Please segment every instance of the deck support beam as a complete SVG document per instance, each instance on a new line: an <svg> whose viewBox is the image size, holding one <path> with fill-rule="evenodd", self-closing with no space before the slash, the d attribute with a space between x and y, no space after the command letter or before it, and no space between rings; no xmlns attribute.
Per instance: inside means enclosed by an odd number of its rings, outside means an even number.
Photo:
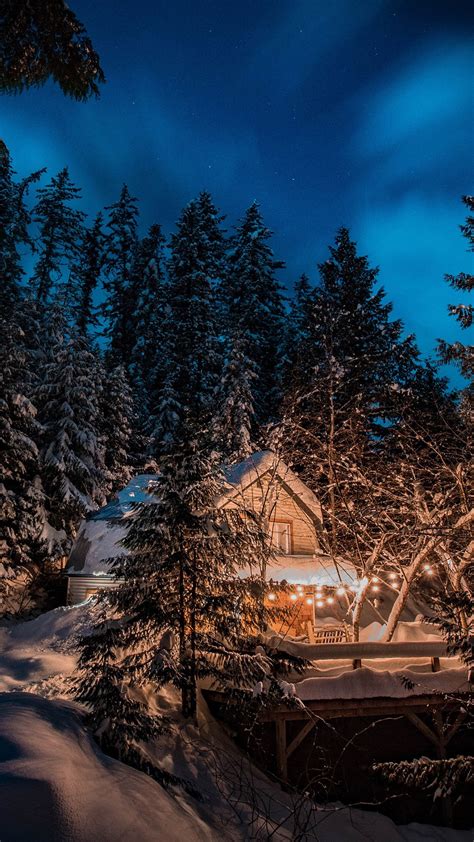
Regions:
<svg viewBox="0 0 474 842"><path fill-rule="evenodd" d="M287 759L286 736L286 720L282 719L276 719L275 724L276 750L276 758L277 774L283 781L287 781Z"/></svg>

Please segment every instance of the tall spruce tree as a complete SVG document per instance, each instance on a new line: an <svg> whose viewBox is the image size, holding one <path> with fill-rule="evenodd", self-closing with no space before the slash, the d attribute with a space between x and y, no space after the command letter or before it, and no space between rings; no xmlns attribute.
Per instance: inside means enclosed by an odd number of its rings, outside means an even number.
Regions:
<svg viewBox="0 0 474 842"><path fill-rule="evenodd" d="M125 486L130 478L132 472L131 459L132 438L134 419L134 403L132 390L125 371L121 365L109 372L103 369L99 408L100 415L98 426L100 430L104 461L105 482L108 495Z"/></svg>
<svg viewBox="0 0 474 842"><path fill-rule="evenodd" d="M137 296L139 292L135 285L133 272L138 239L137 232L137 221L138 215L137 200L131 196L127 186L123 185L118 201L105 209L109 212L105 245L106 249L104 290L108 293L102 309L107 323L105 332L109 339L108 355L112 365L124 365L127 369L130 361L134 338L133 328Z"/></svg>
<svg viewBox="0 0 474 842"><path fill-rule="evenodd" d="M283 362L283 374L284 380L283 391L294 391L295 387L294 378L304 372L304 356L309 338L309 332L312 319L311 318L312 294L313 290L307 275L303 273L294 286L294 292L290 304L285 334L285 350Z"/></svg>
<svg viewBox="0 0 474 842"><path fill-rule="evenodd" d="M167 428L166 436L171 435L169 408L178 402L189 429L211 428L212 404L221 374L222 357L215 300L215 284L222 270L223 240L219 227L219 216L217 211L210 212L210 200L206 194L189 203L183 211L171 240L171 256L168 267L169 281L167 292L167 313L164 327L167 339L167 368L156 414L158 431Z"/></svg>
<svg viewBox="0 0 474 842"><path fill-rule="evenodd" d="M228 464L246 459L254 449L252 443L252 434L254 410L253 382L256 377L253 365L246 352L246 339L241 335L235 335L229 354L225 361L222 379L218 392L217 398L218 410L216 414L216 444Z"/></svg>
<svg viewBox="0 0 474 842"><path fill-rule="evenodd" d="M367 258L359 255L347 229L338 232L328 260L320 265L320 285L309 293L305 290L299 311L299 326L293 366L286 375L287 391L285 398L281 446L286 457L310 487L317 488L323 507L326 530L326 549L334 555L349 552L356 561L359 551L356 523L367 523L367 490L360 472L369 471L376 457L377 443L387 430L380 420L388 421L396 415L392 393L405 384L413 369L417 353L411 338L403 339L401 322L390 320L391 305L384 302L384 291L374 289L378 270L370 267Z"/></svg>
<svg viewBox="0 0 474 842"><path fill-rule="evenodd" d="M285 321L281 289L275 275L276 271L285 265L276 260L268 243L271 233L265 226L257 203L252 203L231 240L227 271L222 283L220 295L225 335L230 338L236 329L246 338L248 356L254 367L256 376L253 387L255 407L255 417L258 424L264 424L278 416L280 397L280 362Z"/></svg>
<svg viewBox="0 0 474 842"><path fill-rule="evenodd" d="M57 290L58 284L66 284L68 280L66 273L72 266L78 256L85 216L83 212L70 205L80 198L80 190L72 182L67 168L63 168L57 176L53 176L49 184L38 189L38 201L33 212L34 221L39 225L40 232L38 249L39 255L30 282L39 303L47 304L53 292Z"/></svg>
<svg viewBox="0 0 474 842"><path fill-rule="evenodd" d="M164 334L165 304L164 285L165 281L164 260L164 238L159 225L155 224L150 227L148 234L137 245L133 271L133 285L137 292L136 308L134 316L134 330L133 345L131 353L130 374L139 403L142 426L146 426L151 407L156 405L156 395L163 383L165 361L164 354L165 339Z"/></svg>
<svg viewBox="0 0 474 842"><path fill-rule="evenodd" d="M440 340L439 348L443 361L456 363L462 374L468 380L468 385L463 394L465 409L470 418L470 425L474 424L474 345L464 344L459 341L450 344ZM469 211L464 224L460 226L462 234L466 238L469 252L474 252L474 196L463 196L463 202ZM449 306L449 313L454 316L464 330L472 329L474 313L474 305L470 303L464 303ZM467 294L474 290L474 273L462 272L455 276L447 274L444 279L455 289Z"/></svg>
<svg viewBox="0 0 474 842"><path fill-rule="evenodd" d="M243 517L240 510L217 505L226 485L214 458L196 446L195 436L186 435L174 453L160 454L160 477L155 486L153 500L137 507L123 543L129 554L114 564L114 572L121 582L108 594L103 617L92 634L83 640L80 661L79 699L90 707L89 720L104 748L159 778L160 774L140 748L139 741L154 735L167 724L155 714L151 717L145 702L131 697L127 687L148 685L157 690L168 684L180 690L182 714L190 719L196 716L198 680L206 679L236 695L260 681L281 697L270 657L259 644L258 633L283 613L281 609L267 607L262 598L271 586L258 575L240 578L237 571L248 564L255 570L264 567L270 553L266 533L259 521Z"/></svg>
<svg viewBox="0 0 474 842"><path fill-rule="evenodd" d="M29 232L30 214L25 201L26 195L31 184L39 179L43 171L36 172L19 182L15 182L9 151L4 143L0 140L0 309L3 314L11 313L21 297L21 283L24 273L20 248L25 247L33 250L33 241Z"/></svg>
<svg viewBox="0 0 474 842"><path fill-rule="evenodd" d="M16 93L33 86L41 86L50 78L57 82L64 94L79 100L84 100L99 93L99 84L105 81L99 58L84 27L68 4L62 0L31 0L20 4L14 0L3 0L0 15L0 92Z"/></svg>
<svg viewBox="0 0 474 842"><path fill-rule="evenodd" d="M63 312L56 306L47 320L44 344L45 356L40 375L40 381L35 391L35 401L38 408L38 419L42 427L40 442L41 471L47 500L48 518L53 528L64 533L65 542L63 552L74 535L78 523L88 510L104 502L104 473L103 456L99 433L99 395L101 386L96 355L87 341L68 328Z"/></svg>
<svg viewBox="0 0 474 842"><path fill-rule="evenodd" d="M36 417L36 409L28 397L32 382L31 360L21 326L10 316L8 321L0 320L0 495L0 542L2 562L0 574L0 614L18 609L21 605L25 589L39 570L43 552L41 537L42 529L42 495L39 480L39 456L36 441L39 432Z"/></svg>
<svg viewBox="0 0 474 842"><path fill-rule="evenodd" d="M98 309L94 304L93 296L100 283L105 256L104 251L104 235L102 230L103 218L99 212L92 226L84 229L76 262L73 264L70 278L73 317L78 331L82 336L87 337L93 328L98 327Z"/></svg>

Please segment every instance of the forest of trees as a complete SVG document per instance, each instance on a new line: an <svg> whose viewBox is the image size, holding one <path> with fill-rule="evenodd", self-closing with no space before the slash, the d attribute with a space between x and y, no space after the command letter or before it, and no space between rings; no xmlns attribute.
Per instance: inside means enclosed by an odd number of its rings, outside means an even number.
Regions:
<svg viewBox="0 0 474 842"><path fill-rule="evenodd" d="M347 229L339 229L314 286L302 275L289 299L276 274L285 265L272 254L271 237L257 202L250 206L233 232L224 229L224 218L206 191L185 206L169 241L156 221L142 234L137 201L124 184L117 200L89 222L80 206L81 194L66 168L48 180L44 170L18 179L5 145L0 150L1 381L0 428L2 457L1 512L2 575L0 586L3 613L30 605L49 589L87 511L105 503L133 472L154 470L185 446L227 464L245 457L253 450L271 446L319 493L325 517L326 552L351 558L366 575L384 559L417 572L427 553L423 535L433 540L439 560L454 552L470 558L469 448L472 443L472 347L442 343L439 351L444 360L455 359L469 383L460 395L451 391L432 363L421 358L414 337L406 336L377 282L378 270L358 250ZM470 326L473 309L466 303L450 308L465 328ZM456 289L472 290L472 276L465 274L447 279ZM472 215L461 228L472 249ZM472 198L463 199L472 214Z"/></svg>

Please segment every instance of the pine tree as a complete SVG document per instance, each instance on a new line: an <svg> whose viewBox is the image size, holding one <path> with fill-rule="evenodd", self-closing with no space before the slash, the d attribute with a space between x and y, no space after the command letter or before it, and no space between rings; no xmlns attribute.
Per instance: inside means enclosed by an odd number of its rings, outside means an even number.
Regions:
<svg viewBox="0 0 474 842"><path fill-rule="evenodd" d="M165 364L164 355L165 339L164 335L165 305L164 284L165 280L163 251L165 239L161 232L161 227L155 224L151 226L149 232L140 242L136 250L133 272L133 285L137 292L136 308L134 318L134 344L131 352L130 375L140 402L142 425L145 425L151 406L156 405L156 395L162 385Z"/></svg>
<svg viewBox="0 0 474 842"><path fill-rule="evenodd" d="M151 719L144 703L130 698L126 686L152 686L156 691L169 683L180 691L183 716L195 718L198 679L210 678L219 687L228 687L231 694L264 681L275 689L277 683L272 673L271 659L258 644L258 633L282 611L265 607L263 598L270 586L259 575L244 579L238 576L239 568L251 562L258 569L268 560L269 548L265 532L257 519L243 518L241 510L218 507L218 500L224 489L224 480L213 458L198 449L189 435L178 450L161 457L161 472L150 502L137 507L123 543L129 554L114 564L114 573L122 581L108 594L103 617L93 633L84 640L80 663L79 699L91 707L90 722L103 745L143 769L138 741L153 734L167 724L155 716Z"/></svg>
<svg viewBox="0 0 474 842"><path fill-rule="evenodd" d="M227 273L222 282L220 295L223 317L224 330L228 338L236 330L245 337L248 343L248 356L255 368L254 394L256 422L263 425L278 416L280 397L280 361L284 331L284 311L280 286L275 276L275 271L283 267L283 263L274 259L273 253L267 242L272 234L265 226L257 203L253 203L247 211L230 244Z"/></svg>
<svg viewBox="0 0 474 842"><path fill-rule="evenodd" d="M404 384L413 371L417 354L412 338L402 338L403 326L399 320L390 321L391 305L384 302L384 289L373 290L379 270L370 267L367 258L359 255L347 229L343 228L337 233L335 246L330 248L331 258L319 266L321 282L312 292L305 291L298 316L297 346L294 350L294 365L287 372L288 390L285 401L285 411L291 418L288 428L287 457L304 472L304 479L310 483L316 482L315 466L325 461L331 474L330 464L338 453L348 455L351 451L357 459L370 446L374 436L383 433L379 420L389 418L392 404L392 392ZM335 486L333 477L328 479L330 486Z"/></svg>
<svg viewBox="0 0 474 842"><path fill-rule="evenodd" d="M246 342L243 336L237 335L234 339L229 356L225 362L221 385L219 389L218 400L219 411L217 416L216 443L228 464L243 460L249 456L254 449L252 445L252 431L254 411L253 382L256 377L252 363L246 353Z"/></svg>
<svg viewBox="0 0 474 842"><path fill-rule="evenodd" d="M72 308L75 323L80 334L85 337L89 335L92 328L97 327L98 323L98 313L93 301L93 295L99 284L101 279L104 260L104 237L102 229L103 215L99 213L91 227L84 229L77 259L72 268L71 275L71 293L73 300Z"/></svg>
<svg viewBox="0 0 474 842"><path fill-rule="evenodd" d="M222 361L214 288L220 270L219 253L223 246L218 226L219 218L217 212L210 214L207 196L191 202L184 210L177 225L178 231L172 236L169 268L169 284L167 290L167 314L164 327L167 343L166 352L167 362L164 384L159 400L159 409L155 415L158 430L168 425L167 435L171 434L169 424L160 419L160 413L167 414L170 400L172 405L179 404L181 408L179 413L191 429L209 428L213 408L212 404L221 373ZM206 213L201 209L204 202L206 207Z"/></svg>
<svg viewBox="0 0 474 842"><path fill-rule="evenodd" d="M51 77L59 84L63 93L76 99L84 100L99 93L98 85L105 81L99 58L82 24L64 0L33 0L20 4L14 0L4 0L0 14L0 88L1 92L16 93L33 86L41 86Z"/></svg>
<svg viewBox="0 0 474 842"><path fill-rule="evenodd" d="M83 212L72 207L70 203L78 200L81 192L70 180L68 169L64 168L44 187L38 189L38 201L33 212L34 219L40 228L39 256L30 281L38 302L46 305L60 282L67 284L65 273L73 264L78 256L79 244L82 238L83 222L86 216Z"/></svg>
<svg viewBox="0 0 474 842"><path fill-rule="evenodd" d="M25 197L31 184L39 179L42 171L36 172L18 183L14 181L14 175L9 152L3 141L0 141L0 277L1 281L0 290L0 308L3 314L10 313L21 298L21 282L24 274L20 249L25 246L32 250L33 242L29 232L30 215L25 202Z"/></svg>
<svg viewBox="0 0 474 842"><path fill-rule="evenodd" d="M125 370L121 365L109 372L103 370L103 381L99 404L100 414L99 424L103 449L107 491L108 495L125 486L131 477L131 456L130 456L134 418L134 405L132 391Z"/></svg>
<svg viewBox="0 0 474 842"><path fill-rule="evenodd" d="M127 369L130 361L134 338L133 328L136 298L139 293L134 284L133 271L137 246L137 224L138 212L136 199L131 196L125 184L117 202L106 208L109 212L106 240L105 277L104 286L107 296L103 308L103 314L107 321L106 333L110 341L108 353L112 365L124 365Z"/></svg>
<svg viewBox="0 0 474 842"><path fill-rule="evenodd" d="M35 440L38 435L38 425L36 419L36 409L27 396L32 381L31 362L20 325L10 317L8 321L0 321L0 476L0 542L2 562L0 576L0 614L19 609L25 596L25 590L37 573L42 560L42 549L41 534L43 526L41 516L42 498L40 485L38 481L39 457Z"/></svg>
<svg viewBox="0 0 474 842"><path fill-rule="evenodd" d="M473 424L474 410L474 345L466 345L458 341L450 344L440 340L439 347L440 353L444 362L455 362L463 375L468 380L468 385L463 394L465 410L470 417L470 423ZM469 212L464 225L459 226L468 243L469 252L474 252L474 196L464 196L463 201ZM463 329L467 330L473 327L474 305L465 304L450 305L449 311L457 320ZM474 290L474 274L462 272L455 276L447 274L444 279L454 288L467 294Z"/></svg>
<svg viewBox="0 0 474 842"><path fill-rule="evenodd" d="M285 343L286 347L282 364L283 369L284 383L283 391L295 391L295 378L304 372L305 366L305 356L310 339L312 296L313 291L307 275L303 274L295 284L293 297L291 299L285 334Z"/></svg>
<svg viewBox="0 0 474 842"><path fill-rule="evenodd" d="M102 449L99 438L99 404L100 381L96 356L87 341L67 328L63 312L56 306L47 322L47 331L44 342L45 354L39 383L35 391L35 401L38 407L38 419L42 426L40 445L41 468L50 524L58 531L64 530L66 543L73 537L78 523L88 510L103 502L104 474Z"/></svg>

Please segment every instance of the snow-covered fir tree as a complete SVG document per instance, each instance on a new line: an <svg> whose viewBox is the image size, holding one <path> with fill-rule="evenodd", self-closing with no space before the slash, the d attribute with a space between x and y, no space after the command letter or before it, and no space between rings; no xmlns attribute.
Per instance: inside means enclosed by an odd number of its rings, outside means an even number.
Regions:
<svg viewBox="0 0 474 842"><path fill-rule="evenodd" d="M316 482L322 460L326 463L329 471L336 452L362 454L374 433L380 434L380 420L389 418L392 392L403 384L412 371L418 353L411 338L403 339L401 321L390 319L391 304L384 302L384 289L374 289L378 270L370 267L367 258L359 255L347 229L343 228L337 233L335 246L330 247L330 258L319 266L320 284L310 292L305 288L293 311L293 319L297 318L296 346L293 350L293 361L286 373L287 393L284 401L291 421L286 430L286 456L304 472L303 478L311 484ZM334 477L327 482L334 488Z"/></svg>
<svg viewBox="0 0 474 842"><path fill-rule="evenodd" d="M19 6L15 3L8 3L3 6L0 21L0 59L2 91L17 94L28 88L44 85L50 77L57 82L64 94L78 100L84 100L99 94L99 85L105 81L99 58L83 25L74 12L64 0L46 3L41 0L30 0L27 4Z"/></svg>
<svg viewBox="0 0 474 842"><path fill-rule="evenodd" d="M45 304L50 300L52 293L56 291L59 284L65 284L68 280L68 272L78 256L85 214L71 205L80 198L80 189L75 186L70 178L67 166L51 179L50 183L37 189L38 200L34 208L33 217L39 227L38 258L29 282L39 303Z"/></svg>
<svg viewBox="0 0 474 842"><path fill-rule="evenodd" d="M84 229L82 235L78 257L71 270L70 287L71 302L70 307L78 332L83 336L87 336L99 325L98 308L94 303L94 293L100 284L105 256L104 249L103 218L100 212L96 217L92 226Z"/></svg>
<svg viewBox="0 0 474 842"><path fill-rule="evenodd" d="M259 633L284 613L281 609L268 608L263 599L271 585L260 574L271 554L265 529L258 518L235 508L224 508L217 505L226 485L214 455L199 449L190 430L174 453L160 454L160 475L153 488L152 501L137 508L123 543L129 554L115 562L114 571L120 583L104 599L105 614L90 637L83 639L80 661L79 699L90 707L90 721L102 745L111 752L143 768L144 754L140 757L139 741L156 733L167 724L155 714L151 718L144 702L130 695L129 686L151 686L155 691L170 683L180 691L183 716L196 717L198 681L206 678L234 693L264 681L272 692L279 692L270 657L259 643ZM250 564L256 575L239 578L238 570Z"/></svg>
<svg viewBox="0 0 474 842"><path fill-rule="evenodd" d="M287 328L285 334L285 349L282 362L284 376L283 391L294 391L296 387L295 378L304 374L305 365L300 356L305 354L310 337L312 296L313 289L307 275L303 274L295 283L287 320Z"/></svg>
<svg viewBox="0 0 474 842"><path fill-rule="evenodd" d="M126 485L132 473L131 458L132 437L134 420L134 403L132 390L123 366L118 366L111 371L102 370L102 385L99 401L99 410L98 427L100 431L103 453L107 496Z"/></svg>
<svg viewBox="0 0 474 842"><path fill-rule="evenodd" d="M226 462L230 464L247 458L254 449L252 442L252 433L254 410L253 384L256 377L253 364L247 355L246 348L247 343L244 336L238 334L234 337L228 356L225 361L222 379L218 392L217 399L218 409L216 421L216 445L223 455Z"/></svg>
<svg viewBox="0 0 474 842"><path fill-rule="evenodd" d="M159 225L153 224L148 233L139 243L136 249L133 271L133 285L137 292L137 299L135 303L133 344L129 369L135 392L138 399L139 409L143 427L147 426L147 419L150 414L150 407L156 406L157 396L163 384L165 361L165 338L164 334L165 304L164 236Z"/></svg>
<svg viewBox="0 0 474 842"><path fill-rule="evenodd" d="M104 502L104 472L103 455L99 432L99 397L101 385L97 357L85 338L81 337L68 327L61 308L55 307L47 320L44 339L44 360L41 367L40 380L35 390L35 400L38 410L38 420L42 427L40 441L41 474L47 499L48 520L55 530L64 532L65 547L74 535L78 522L89 509Z"/></svg>
<svg viewBox="0 0 474 842"><path fill-rule="evenodd" d="M104 264L105 273L104 288L107 294L103 307L103 314L106 320L105 334L109 339L108 354L113 365L121 364L128 368L134 340L134 317L139 290L135 288L133 270L138 240L137 229L138 210L136 199L131 196L127 186L123 185L118 201L106 208L109 212L105 242L106 254Z"/></svg>
<svg viewBox="0 0 474 842"><path fill-rule="evenodd" d="M448 343L443 341L438 345L443 361L448 362L455 362L468 382L463 394L464 402L464 408L470 419L469 424L474 425L474 345L460 342ZM464 330L472 330L474 314L474 304L466 302L449 306L449 313L454 316ZM474 252L474 196L464 196L463 201L468 211L465 223L460 226L463 235L467 241L469 251ZM461 272L457 275L447 274L444 279L455 289L466 295L474 291L474 273Z"/></svg>
<svg viewBox="0 0 474 842"><path fill-rule="evenodd" d="M0 139L0 276L1 280L0 295L0 309L3 315L11 312L20 299L22 291L21 284L24 274L22 263L21 249L25 247L31 250L33 246L33 241L29 230L30 214L25 201L26 195L31 184L40 178L41 170L18 182L14 180L14 173L9 152L5 144Z"/></svg>
<svg viewBox="0 0 474 842"><path fill-rule="evenodd" d="M183 211L171 240L171 256L168 268L169 278L165 324L167 365L163 387L155 417L158 430L164 427L160 414L167 413L168 400L178 401L188 425L196 430L209 424L213 409L213 401L222 371L222 353L215 302L215 285L221 270L219 255L223 256L223 243L219 228L219 215L209 211L209 201L207 195L189 203ZM205 212L201 208L205 202Z"/></svg>
<svg viewBox="0 0 474 842"><path fill-rule="evenodd" d="M248 341L247 353L255 368L254 394L255 418L258 424L264 424L277 417L280 398L281 354L285 322L281 289L274 273L285 264L276 260L268 243L271 233L264 223L257 202L250 206L230 242L227 270L220 289L220 297L224 330L229 339L237 329Z"/></svg>
<svg viewBox="0 0 474 842"><path fill-rule="evenodd" d="M0 581L0 615L18 610L24 605L28 587L39 571L43 557L42 535L42 493L39 478L39 455L36 443L39 431L36 416L36 409L27 395L31 391L32 375L32 363L21 327L10 314L8 321L0 321L0 498L0 546L1 550Z"/></svg>

